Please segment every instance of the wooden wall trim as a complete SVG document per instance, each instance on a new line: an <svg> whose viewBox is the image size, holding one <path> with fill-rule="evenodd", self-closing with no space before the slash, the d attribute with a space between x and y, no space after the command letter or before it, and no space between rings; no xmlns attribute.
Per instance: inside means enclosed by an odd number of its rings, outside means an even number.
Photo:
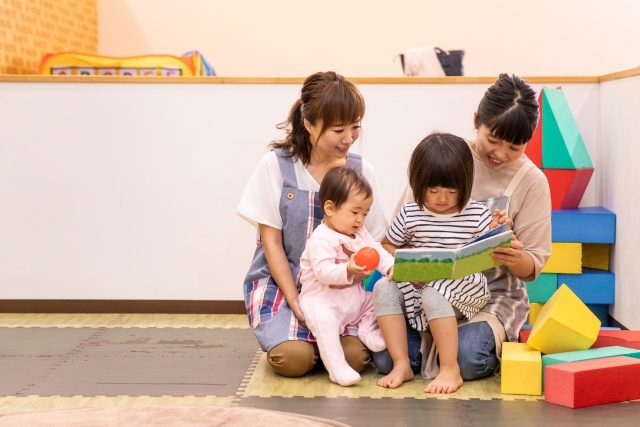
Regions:
<svg viewBox="0 0 640 427"><path fill-rule="evenodd" d="M173 77L151 76L144 77L98 76L61 76L39 75L0 75L0 82L62 83L163 83L182 84L293 84L302 85L306 77L225 77L215 76ZM492 85L498 76L473 77L403 77L347 77L356 84L483 84ZM545 77L523 76L524 79L533 84L562 83L568 84L573 83L599 83L600 76L551 76Z"/></svg>
<svg viewBox="0 0 640 427"><path fill-rule="evenodd" d="M0 300L0 313L115 313L166 314L246 314L244 302L235 300L225 301L168 300L40 300L31 299L27 300Z"/></svg>

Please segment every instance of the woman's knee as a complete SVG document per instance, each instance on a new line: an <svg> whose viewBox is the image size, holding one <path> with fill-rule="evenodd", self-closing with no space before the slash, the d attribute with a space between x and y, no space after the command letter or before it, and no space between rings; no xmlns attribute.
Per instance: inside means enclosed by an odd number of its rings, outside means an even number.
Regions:
<svg viewBox="0 0 640 427"><path fill-rule="evenodd" d="M491 329L487 322L475 322L460 327L458 331L459 335L458 362L460 368L462 379L469 380L483 378L492 374L497 368L499 363L496 352L495 338Z"/></svg>
<svg viewBox="0 0 640 427"><path fill-rule="evenodd" d="M357 336L342 336L340 340L344 353L346 362L357 372L361 372L371 361L371 355L370 351Z"/></svg>
<svg viewBox="0 0 640 427"><path fill-rule="evenodd" d="M287 377L299 377L306 374L316 365L318 358L318 351L316 346L312 343L304 341L294 340L290 340L277 345L270 350L267 355L267 361L274 371L280 375Z"/></svg>

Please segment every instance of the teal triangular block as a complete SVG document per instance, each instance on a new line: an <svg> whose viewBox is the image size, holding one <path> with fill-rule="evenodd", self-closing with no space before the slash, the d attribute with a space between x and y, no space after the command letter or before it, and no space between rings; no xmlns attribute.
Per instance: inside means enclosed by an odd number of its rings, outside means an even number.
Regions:
<svg viewBox="0 0 640 427"><path fill-rule="evenodd" d="M542 162L543 168L562 169L593 168L592 163L565 97L561 90L556 89L542 88L542 108L544 112L542 124Z"/></svg>

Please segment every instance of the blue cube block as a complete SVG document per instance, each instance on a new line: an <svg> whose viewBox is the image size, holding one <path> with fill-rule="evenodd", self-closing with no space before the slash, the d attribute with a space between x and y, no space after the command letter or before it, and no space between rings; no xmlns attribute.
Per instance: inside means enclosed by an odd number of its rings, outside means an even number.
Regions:
<svg viewBox="0 0 640 427"><path fill-rule="evenodd" d="M615 277L614 272L591 269L583 269L582 274L558 274L558 286L564 283L574 292L583 303L587 304L613 304L615 301Z"/></svg>
<svg viewBox="0 0 640 427"><path fill-rule="evenodd" d="M553 210L551 215L552 229L552 242L593 243L606 243L610 244L615 242L615 229L616 217L614 213L603 207L586 207L582 208Z"/></svg>
<svg viewBox="0 0 640 427"><path fill-rule="evenodd" d="M601 329L621 329L619 328L608 328L609 315L608 313L609 305L603 304L587 304L587 306L601 322Z"/></svg>

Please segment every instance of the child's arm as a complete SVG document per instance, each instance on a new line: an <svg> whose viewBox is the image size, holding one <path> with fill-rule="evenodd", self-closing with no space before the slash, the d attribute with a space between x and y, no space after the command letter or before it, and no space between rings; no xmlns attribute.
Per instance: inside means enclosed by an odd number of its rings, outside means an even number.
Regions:
<svg viewBox="0 0 640 427"><path fill-rule="evenodd" d="M380 243L381 243L382 247L393 256L395 256L395 252L398 247L389 241L389 239L385 236Z"/></svg>

